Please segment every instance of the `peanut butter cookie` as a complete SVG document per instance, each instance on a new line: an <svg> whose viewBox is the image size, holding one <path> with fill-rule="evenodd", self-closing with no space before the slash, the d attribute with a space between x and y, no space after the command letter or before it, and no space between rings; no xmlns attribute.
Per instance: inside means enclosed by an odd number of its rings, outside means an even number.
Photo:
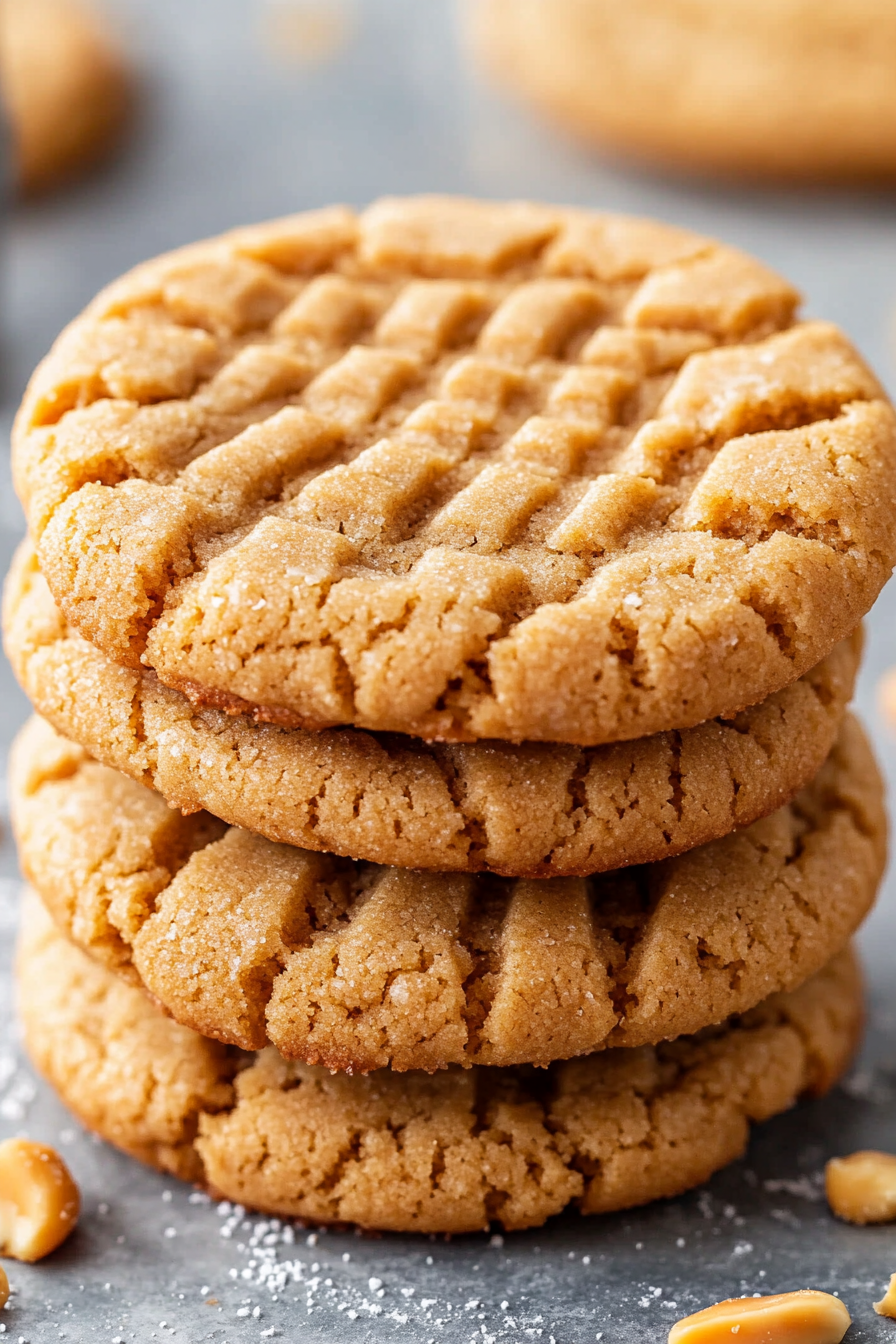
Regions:
<svg viewBox="0 0 896 1344"><path fill-rule="evenodd" d="M71 624L121 666L148 668L198 703L307 729L342 724L444 740L531 739L592 745L688 727L761 701L808 671L859 625L896 559L896 417L877 381L835 326L794 321L798 297L790 285L749 257L691 233L645 221L528 204L416 198L381 201L359 216L338 208L237 231L148 263L106 289L63 335L32 379L14 428L15 475L48 584Z"/></svg>
<svg viewBox="0 0 896 1344"><path fill-rule="evenodd" d="M120 53L85 0L0 0L0 90L11 125L15 170L20 190L29 194L46 190L93 165L114 147L127 119L131 101L131 79Z"/></svg>
<svg viewBox="0 0 896 1344"><path fill-rule="evenodd" d="M816 774L832 746L853 687L862 642L858 632L801 679L730 720L717 719L683 731L594 748L529 743L426 744L417 739L346 729L312 732L263 724L198 707L145 670L129 670L112 663L66 625L26 543L13 565L6 592L6 648L20 681L40 714L103 762L156 789L187 813L201 809L274 840L400 867L540 877L583 875L671 856L745 826L785 803Z"/></svg>
<svg viewBox="0 0 896 1344"><path fill-rule="evenodd" d="M36 1066L86 1126L135 1157L247 1206L282 1216L400 1231L464 1233L498 1223L509 1229L537 1226L572 1202L585 1213L608 1212L679 1194L743 1154L751 1125L831 1087L847 1066L862 1028L862 994L856 960L846 951L795 993L778 995L720 1029L653 1048L613 1050L537 1073L528 1069L452 1069L436 1075L381 1072L355 1079L284 1059L271 1047L253 1056L204 1038L167 1019L138 992L66 942L41 911L28 910L19 957L19 998L28 1049Z"/></svg>
<svg viewBox="0 0 896 1344"><path fill-rule="evenodd" d="M462 9L472 51L501 82L580 135L606 149L650 161L662 169L790 180L869 180L896 176L896 10L889 0L715 0L493 0L467 0Z"/></svg>
<svg viewBox="0 0 896 1344"><path fill-rule="evenodd" d="M873 901L886 857L882 786L864 736L849 718L830 757L814 782L788 806L753 826L677 858L592 879L518 880L418 872L374 866L275 844L200 813L185 819L152 792L91 759L37 719L26 728L14 751L10 791L22 867L60 926L80 945L150 993L176 1020L210 1037L251 1050L272 1042L283 1055L345 1071L438 1069L451 1064L540 1065L617 1045L634 1046L692 1033L750 1008L773 991L793 989L818 970L849 939Z"/></svg>

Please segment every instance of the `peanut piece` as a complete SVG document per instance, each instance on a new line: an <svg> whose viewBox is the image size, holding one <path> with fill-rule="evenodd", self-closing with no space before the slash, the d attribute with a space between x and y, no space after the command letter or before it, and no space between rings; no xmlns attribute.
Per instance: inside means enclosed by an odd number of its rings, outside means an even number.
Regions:
<svg viewBox="0 0 896 1344"><path fill-rule="evenodd" d="M10 1289L8 1279L4 1270L0 1266L0 1310L4 1307L9 1298Z"/></svg>
<svg viewBox="0 0 896 1344"><path fill-rule="evenodd" d="M883 675L878 683L877 694L879 708L891 726L896 726L896 668L892 668Z"/></svg>
<svg viewBox="0 0 896 1344"><path fill-rule="evenodd" d="M884 1296L880 1301L873 1304L875 1312L879 1315L891 1318L896 1319L896 1274L891 1276L888 1287Z"/></svg>
<svg viewBox="0 0 896 1344"><path fill-rule="evenodd" d="M750 1344L830 1344L839 1344L851 1323L849 1312L839 1299L821 1291L803 1290L774 1296L734 1299L721 1302L676 1323L669 1332L668 1344L729 1344Z"/></svg>
<svg viewBox="0 0 896 1344"><path fill-rule="evenodd" d="M53 1148L25 1139L10 1139L0 1144L0 1254L28 1262L39 1260L57 1248L75 1227L80 1207L79 1191L65 1163Z"/></svg>
<svg viewBox="0 0 896 1344"><path fill-rule="evenodd" d="M896 1219L896 1155L869 1150L854 1153L844 1158L833 1159L827 1163L825 1173L827 1199L832 1210L838 1217L855 1224L884 1223Z"/></svg>

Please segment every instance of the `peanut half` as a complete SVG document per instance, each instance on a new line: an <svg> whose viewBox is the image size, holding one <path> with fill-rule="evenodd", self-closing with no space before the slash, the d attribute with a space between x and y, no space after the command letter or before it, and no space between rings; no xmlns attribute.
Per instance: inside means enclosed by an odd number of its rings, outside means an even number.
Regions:
<svg viewBox="0 0 896 1344"><path fill-rule="evenodd" d="M668 1344L722 1344L782 1344L839 1344L851 1323L849 1312L839 1299L821 1291L803 1290L774 1296L726 1300L677 1322L669 1332Z"/></svg>
<svg viewBox="0 0 896 1344"><path fill-rule="evenodd" d="M50 1147L25 1139L10 1139L0 1144L0 1254L28 1262L39 1260L57 1248L72 1231L77 1221L80 1205L78 1188L62 1158Z"/></svg>
<svg viewBox="0 0 896 1344"><path fill-rule="evenodd" d="M826 1193L830 1208L839 1217L855 1224L884 1223L896 1219L896 1156L878 1151L868 1150L856 1152L846 1157L833 1159L827 1163L825 1171Z"/></svg>
<svg viewBox="0 0 896 1344"><path fill-rule="evenodd" d="M4 1270L0 1266L0 1310L4 1307L9 1298L10 1292L8 1279Z"/></svg>
<svg viewBox="0 0 896 1344"><path fill-rule="evenodd" d="M896 1273L890 1277L889 1284L884 1296L880 1301L873 1304L875 1312L879 1315L891 1318L896 1319Z"/></svg>
<svg viewBox="0 0 896 1344"><path fill-rule="evenodd" d="M891 668L879 681L877 691L877 697L880 710L891 726L896 726L896 668Z"/></svg>

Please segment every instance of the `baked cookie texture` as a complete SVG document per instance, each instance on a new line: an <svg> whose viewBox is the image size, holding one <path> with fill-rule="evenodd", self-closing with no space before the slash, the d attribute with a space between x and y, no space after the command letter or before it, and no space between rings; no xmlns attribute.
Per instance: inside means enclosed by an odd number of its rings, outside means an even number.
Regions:
<svg viewBox="0 0 896 1344"><path fill-rule="evenodd" d="M359 216L338 208L237 231L148 263L105 290L61 337L32 380L14 428L15 477L49 586L72 625L121 666L146 667L199 704L311 729L343 724L437 739L547 740L592 745L685 728L759 702L803 675L855 629L890 573L896 554L896 418L877 381L834 326L795 322L797 292L756 260L699 236L651 222L529 204L417 198L380 201Z"/></svg>
<svg viewBox="0 0 896 1344"><path fill-rule="evenodd" d="M0 90L10 124L18 188L28 195L48 190L95 164L115 147L128 119L132 100L131 77L123 57L86 0L2 0L0 7Z"/></svg>
<svg viewBox="0 0 896 1344"><path fill-rule="evenodd" d="M355 1079L285 1060L270 1048L254 1056L206 1039L165 1018L142 994L68 944L43 912L28 909L19 952L19 997L27 1047L36 1066L86 1126L135 1157L252 1208L289 1217L399 1231L464 1232L498 1223L509 1229L537 1226L572 1202L586 1213L606 1212L681 1193L744 1153L751 1121L760 1121L832 1086L848 1064L861 1030L863 994L853 954L844 952L794 994L776 996L721 1029L654 1048L610 1051L536 1074L533 1070L454 1069L436 1075L381 1072Z"/></svg>
<svg viewBox="0 0 896 1344"><path fill-rule="evenodd" d="M200 814L185 819L155 794L92 760L38 719L18 739L10 772L13 817L23 869L63 931L98 959L148 991L176 1020L206 1035L251 1051L271 1042L286 1056L348 1072L434 1070L453 1064L540 1065L614 1046L632 1047L689 1034L751 1008L774 991L795 989L843 947L871 906L886 858L882 785L867 743L855 720L848 719L828 761L812 784L786 808L744 830L672 860L592 879L518 880L414 872L353 862L273 843Z"/></svg>
<svg viewBox="0 0 896 1344"><path fill-rule="evenodd" d="M833 744L852 690L860 654L861 632L835 647L825 660L794 683L735 717L630 742L585 748L553 744L427 744L417 739L347 729L310 731L263 724L192 704L182 693L163 686L151 672L116 666L68 626L39 571L33 549L27 542L15 559L6 590L5 643L16 673L38 712L97 759L154 788L187 813L201 809L273 840L400 867L541 877L580 875L666 858L752 822L785 803L815 776Z"/></svg>
<svg viewBox="0 0 896 1344"><path fill-rule="evenodd" d="M889 0L730 0L631 0L622 6L611 0L466 0L462 7L467 40L474 54L500 82L590 141L668 169L788 180L872 180L896 175L896 83L896 11Z"/></svg>

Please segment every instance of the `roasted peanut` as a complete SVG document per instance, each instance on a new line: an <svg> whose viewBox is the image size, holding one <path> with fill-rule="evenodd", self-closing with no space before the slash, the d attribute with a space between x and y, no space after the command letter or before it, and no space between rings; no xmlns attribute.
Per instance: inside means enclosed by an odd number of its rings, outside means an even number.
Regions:
<svg viewBox="0 0 896 1344"><path fill-rule="evenodd" d="M4 1307L9 1298L10 1291L8 1279L4 1270L0 1266L0 1310Z"/></svg>
<svg viewBox="0 0 896 1344"><path fill-rule="evenodd" d="M878 683L877 694L878 703L882 713L892 726L896 726L896 668L892 668L883 675Z"/></svg>
<svg viewBox="0 0 896 1344"><path fill-rule="evenodd" d="M886 1292L880 1301L873 1304L875 1312L879 1315L896 1319L896 1274L891 1276Z"/></svg>
<svg viewBox="0 0 896 1344"><path fill-rule="evenodd" d="M846 1157L833 1159L827 1163L825 1174L827 1200L832 1210L838 1217L855 1224L883 1223L896 1219L896 1156L878 1151L869 1150L854 1153Z"/></svg>
<svg viewBox="0 0 896 1344"><path fill-rule="evenodd" d="M774 1296L734 1299L721 1302L676 1323L669 1332L669 1344L731 1344L733 1335L738 1344L839 1344L851 1323L849 1312L839 1299L820 1291L802 1290Z"/></svg>
<svg viewBox="0 0 896 1344"><path fill-rule="evenodd" d="M0 1254L24 1261L36 1261L49 1254L64 1241L76 1224L80 1205L79 1191L65 1163L53 1148L25 1139L10 1139L0 1144Z"/></svg>

